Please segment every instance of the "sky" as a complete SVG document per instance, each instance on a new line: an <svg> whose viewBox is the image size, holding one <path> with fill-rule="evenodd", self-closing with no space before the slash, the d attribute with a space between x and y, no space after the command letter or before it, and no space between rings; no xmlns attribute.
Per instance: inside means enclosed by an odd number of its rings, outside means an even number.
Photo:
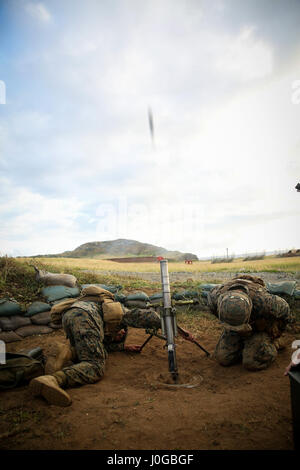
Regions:
<svg viewBox="0 0 300 470"><path fill-rule="evenodd" d="M300 2L295 0L0 0L0 255L26 256L64 252L88 242L127 238L205 257L254 253L300 248L299 238L300 194L294 189L300 178ZM148 116L150 108L153 117L154 135L150 132Z"/></svg>

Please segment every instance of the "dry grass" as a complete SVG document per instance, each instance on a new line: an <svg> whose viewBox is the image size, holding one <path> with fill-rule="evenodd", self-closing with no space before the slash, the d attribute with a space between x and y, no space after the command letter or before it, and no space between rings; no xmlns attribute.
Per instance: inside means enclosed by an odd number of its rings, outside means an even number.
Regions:
<svg viewBox="0 0 300 470"><path fill-rule="evenodd" d="M274 272L278 271L295 272L300 271L300 257L286 258L277 258L271 257L266 257L262 260L255 260L245 261L241 258L237 259L229 263L215 263L213 264L209 261L195 261L191 266L182 262L169 262L169 272L213 272L224 271L235 272L239 271L252 272L260 272L265 271ZM147 272L160 273L160 268L159 263L119 263L107 260L80 258L34 258L30 262L42 262L48 265L53 266L67 272L73 269L86 269L94 271L113 272ZM22 260L29 262L28 258Z"/></svg>

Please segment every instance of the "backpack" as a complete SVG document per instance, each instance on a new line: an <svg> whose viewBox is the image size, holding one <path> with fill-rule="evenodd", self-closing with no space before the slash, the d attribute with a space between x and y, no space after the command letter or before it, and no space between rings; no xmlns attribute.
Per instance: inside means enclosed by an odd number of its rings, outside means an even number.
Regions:
<svg viewBox="0 0 300 470"><path fill-rule="evenodd" d="M44 368L45 360L42 353L42 349L38 347L26 353L6 353L6 364L0 364L0 389L10 389L27 383L34 378L44 374L45 372Z"/></svg>

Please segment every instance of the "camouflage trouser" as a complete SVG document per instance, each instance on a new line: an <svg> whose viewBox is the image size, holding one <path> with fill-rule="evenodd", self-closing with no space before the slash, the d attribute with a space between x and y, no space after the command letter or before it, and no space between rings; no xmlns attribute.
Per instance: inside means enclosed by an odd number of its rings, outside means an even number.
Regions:
<svg viewBox="0 0 300 470"><path fill-rule="evenodd" d="M256 333L247 338L243 338L234 332L224 331L220 338L215 350L214 355L219 364L225 366L229 366L235 363L242 361L244 367L249 370L260 370L265 369L277 358L277 350L270 337L264 332Z"/></svg>
<svg viewBox="0 0 300 470"><path fill-rule="evenodd" d="M108 355L103 345L104 336L103 321L97 309L91 307L89 312L79 308L74 308L67 311L63 317L63 327L68 338L71 344L75 349L77 355L78 363L65 368L60 372L56 373L58 379L61 386L65 388L97 382L103 376L105 367L105 361Z"/></svg>

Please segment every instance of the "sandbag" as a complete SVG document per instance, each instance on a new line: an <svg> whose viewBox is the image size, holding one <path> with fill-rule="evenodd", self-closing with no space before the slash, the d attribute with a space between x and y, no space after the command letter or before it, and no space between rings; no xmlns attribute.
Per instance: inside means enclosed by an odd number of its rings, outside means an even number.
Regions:
<svg viewBox="0 0 300 470"><path fill-rule="evenodd" d="M83 284L82 286L81 284L81 289L92 286L96 286L106 290L114 294L123 288L124 287L120 285L114 286L110 286L102 284Z"/></svg>
<svg viewBox="0 0 300 470"><path fill-rule="evenodd" d="M6 332L4 331L0 333L0 340L3 341L5 342L3 343L8 343L17 341L21 341L23 338L18 335L13 331L10 331Z"/></svg>
<svg viewBox="0 0 300 470"><path fill-rule="evenodd" d="M221 284L215 284L211 283L209 284L201 284L200 289L205 291L209 291L213 289L215 287Z"/></svg>
<svg viewBox="0 0 300 470"><path fill-rule="evenodd" d="M297 281L285 281L277 283L272 283L266 282L266 287L269 293L277 295L284 294L292 296L295 290L297 283Z"/></svg>
<svg viewBox="0 0 300 470"><path fill-rule="evenodd" d="M17 315L13 315L15 316L8 317L4 317L4 316L0 317L0 326L3 331L6 331L15 330L21 327L26 326L31 324L31 323L30 319L23 316Z"/></svg>
<svg viewBox="0 0 300 470"><path fill-rule="evenodd" d="M33 324L40 325L48 325L51 321L51 315L49 311L47 312L42 312L35 315L31 317L31 321Z"/></svg>
<svg viewBox="0 0 300 470"><path fill-rule="evenodd" d="M21 314L22 312L21 306L19 304L15 299L9 298L4 298L0 299L0 316L8 316Z"/></svg>
<svg viewBox="0 0 300 470"><path fill-rule="evenodd" d="M62 328L62 324L56 324L52 322L50 322L47 326L51 328L52 329L60 329Z"/></svg>
<svg viewBox="0 0 300 470"><path fill-rule="evenodd" d="M125 303L126 299L126 295L122 294L115 294L115 300L116 302Z"/></svg>
<svg viewBox="0 0 300 470"><path fill-rule="evenodd" d="M36 272L36 280L39 281L43 282L44 285L48 286L52 286L61 285L72 288L76 286L77 282L77 280L75 276L69 274L53 273L43 270L38 269L36 266L33 266Z"/></svg>
<svg viewBox="0 0 300 470"><path fill-rule="evenodd" d="M295 290L293 295L295 299L298 299L296 300L300 299L300 290Z"/></svg>
<svg viewBox="0 0 300 470"><path fill-rule="evenodd" d="M61 285L56 285L58 286L52 286L46 287L41 290L41 294L45 297L48 302L53 302L58 300L67 298L71 298L79 296L80 292L79 288L77 287L72 288Z"/></svg>
<svg viewBox="0 0 300 470"><path fill-rule="evenodd" d="M136 300L126 300L125 305L126 307L133 308L145 308L147 307L147 303L146 301Z"/></svg>
<svg viewBox="0 0 300 470"><path fill-rule="evenodd" d="M126 299L126 303L128 301L149 301L149 298L147 294L141 291L139 292L138 292L127 295Z"/></svg>
<svg viewBox="0 0 300 470"><path fill-rule="evenodd" d="M163 296L162 292L158 292L160 293L151 294L153 295L149 296L149 300L152 301L157 301L162 299L163 297Z"/></svg>
<svg viewBox="0 0 300 470"><path fill-rule="evenodd" d="M171 297L175 300L183 300L195 298L197 298L202 294L198 291L191 291L185 290L183 291L178 293L174 293Z"/></svg>
<svg viewBox="0 0 300 470"><path fill-rule="evenodd" d="M36 301L35 300L27 309L27 311L24 316L29 317L30 317L39 313L51 310L51 305L48 304L44 302Z"/></svg>
<svg viewBox="0 0 300 470"><path fill-rule="evenodd" d="M47 326L39 325L29 325L31 326L26 326L19 328L14 332L20 337L24 338L28 336L44 334L51 333L53 330Z"/></svg>

